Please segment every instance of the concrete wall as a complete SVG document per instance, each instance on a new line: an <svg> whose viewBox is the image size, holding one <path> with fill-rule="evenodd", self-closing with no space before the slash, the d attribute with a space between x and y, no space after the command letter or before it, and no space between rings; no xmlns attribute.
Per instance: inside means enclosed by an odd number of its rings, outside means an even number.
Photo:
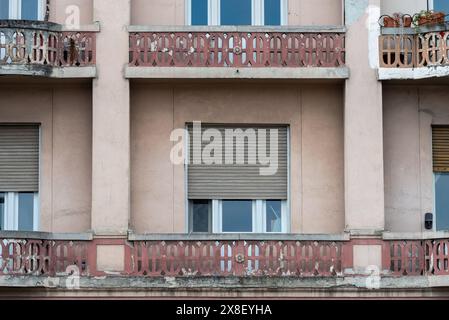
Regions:
<svg viewBox="0 0 449 320"><path fill-rule="evenodd" d="M343 12L342 5L343 1L337 0L289 0L288 5L288 25L339 25L343 24Z"/></svg>
<svg viewBox="0 0 449 320"><path fill-rule="evenodd" d="M396 12L405 13L412 15L422 10L427 10L427 0L381 0L381 15L386 14L391 15Z"/></svg>
<svg viewBox="0 0 449 320"><path fill-rule="evenodd" d="M338 25L342 24L342 1L338 0L288 0L288 25ZM186 24L185 19L185 6L186 0L132 0L132 17L131 22L135 25L182 25Z"/></svg>
<svg viewBox="0 0 449 320"><path fill-rule="evenodd" d="M75 6L79 7L80 19L80 25L87 25L92 24L93 20L93 0L50 0L50 21L62 24L66 24L66 20L68 16L66 9L70 6ZM71 12L69 10L69 15Z"/></svg>
<svg viewBox="0 0 449 320"><path fill-rule="evenodd" d="M0 107L0 123L41 123L41 133L40 180L39 191L41 203L40 208L40 231L57 232L83 232L90 229L91 185L91 86L78 84L62 85L10 85L2 83L0 89L1 102Z"/></svg>
<svg viewBox="0 0 449 320"><path fill-rule="evenodd" d="M237 123L282 123L291 125L291 218L292 232L317 233L338 233L343 231L344 224L343 155L343 134L342 87L326 85L297 87L293 85L267 84L228 84L164 85L133 83L131 91L131 227L137 233L150 232L185 232L185 184L184 166L173 166L170 161L170 151L173 145L168 139L173 128L184 128L186 122L200 120L204 122Z"/></svg>
<svg viewBox="0 0 449 320"><path fill-rule="evenodd" d="M423 221L425 212L434 212L433 178L431 149L431 124L449 124L449 109L447 105L449 94L447 87L429 86L394 86L390 85L384 87L383 107L384 115L385 199L386 229L391 231L404 232L415 232L424 230Z"/></svg>

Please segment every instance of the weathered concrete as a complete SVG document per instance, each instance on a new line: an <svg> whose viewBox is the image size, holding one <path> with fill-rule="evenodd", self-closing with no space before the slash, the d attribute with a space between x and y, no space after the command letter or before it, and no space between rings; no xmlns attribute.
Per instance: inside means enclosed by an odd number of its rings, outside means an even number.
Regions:
<svg viewBox="0 0 449 320"><path fill-rule="evenodd" d="M93 233L89 232L83 233L59 233L37 232L11 231L0 231L0 239L28 239L49 240L53 240L76 241L76 240L83 241L88 241L93 240Z"/></svg>
<svg viewBox="0 0 449 320"><path fill-rule="evenodd" d="M197 234L199 233L191 234L136 234L130 233L127 240L134 241L148 241L152 240L157 241L185 241L200 240L198 241L211 240L217 241L224 240L254 240L267 241L271 240L284 241L349 241L351 236L347 233L339 234L243 234Z"/></svg>
<svg viewBox="0 0 449 320"><path fill-rule="evenodd" d="M44 65L15 65L0 65L0 76L27 76L42 77L55 78L60 79L95 78L97 74L96 66L76 67L52 67Z"/></svg>
<svg viewBox="0 0 449 320"><path fill-rule="evenodd" d="M309 68L252 68L204 67L188 67L184 68L178 67L127 67L125 73L125 78L138 79L218 79L216 78L225 79L345 79L349 78L349 69L345 67L331 68L321 68L317 67Z"/></svg>
<svg viewBox="0 0 449 320"><path fill-rule="evenodd" d="M183 278L167 277L150 278L146 277L119 277L115 276L101 277L81 277L79 283L79 289L67 290L66 285L67 277L60 277L50 278L30 276L25 277L5 276L0 276L0 295L10 297L14 296L55 297L86 297L90 296L101 297L131 297L164 298L201 297L240 298L245 297L278 298L282 297L287 298L311 297L320 298L340 297L353 298L370 297L374 298L425 297L449 297L449 289L447 285L449 276L436 276L381 277L379 284L379 289L367 289L367 277L360 276L354 277L335 277L331 278L313 277L309 278L287 277L187 277Z"/></svg>
<svg viewBox="0 0 449 320"><path fill-rule="evenodd" d="M420 79L441 78L449 77L449 66L428 66L430 67L408 68L378 68L378 80L416 80Z"/></svg>
<svg viewBox="0 0 449 320"><path fill-rule="evenodd" d="M181 26L169 25L171 26L139 25L131 25L127 27L129 32L280 32L280 26L190 26L186 25ZM346 33L346 27L341 25L305 25L303 26L282 26L281 32L310 33Z"/></svg>

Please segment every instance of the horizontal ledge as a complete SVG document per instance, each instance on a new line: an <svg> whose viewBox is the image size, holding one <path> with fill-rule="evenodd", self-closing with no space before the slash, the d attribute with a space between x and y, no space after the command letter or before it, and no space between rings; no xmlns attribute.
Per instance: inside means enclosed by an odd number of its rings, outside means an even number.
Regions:
<svg viewBox="0 0 449 320"><path fill-rule="evenodd" d="M425 33L434 32L449 31L449 27L445 25L434 25L430 26L423 26L415 27L399 28L401 27L395 28L390 28L382 27L381 30L381 34L384 35L408 35L421 34Z"/></svg>
<svg viewBox="0 0 449 320"><path fill-rule="evenodd" d="M385 240L428 240L445 239L449 239L449 231L427 231L423 232L412 232L408 233L388 232L384 232L382 235L382 239Z"/></svg>
<svg viewBox="0 0 449 320"><path fill-rule="evenodd" d="M57 32L93 32L100 32L100 22L94 22L93 24L85 25L80 25L78 28L67 25L63 25L55 23L49 22L40 21L22 20L9 20L0 20L0 29L20 29L41 30Z"/></svg>
<svg viewBox="0 0 449 320"><path fill-rule="evenodd" d="M241 233L209 234L202 233L182 234L136 234L130 233L128 237L128 241L210 241L233 240L245 240L268 241L349 241L350 237L348 233L338 234L263 234Z"/></svg>
<svg viewBox="0 0 449 320"><path fill-rule="evenodd" d="M48 240L52 240L75 241L88 241L93 240L93 233L59 233L37 232L15 231L0 231L0 239L25 239Z"/></svg>
<svg viewBox="0 0 449 320"><path fill-rule="evenodd" d="M284 32L307 33L346 33L346 27L339 25L305 26L296 27L298 26L157 26L135 25L128 26L128 32L264 32Z"/></svg>
<svg viewBox="0 0 449 320"><path fill-rule="evenodd" d="M72 67L56 67L41 65L0 65L0 76L6 76L10 75L21 76L32 76L54 78L95 78L97 74L96 66Z"/></svg>
<svg viewBox="0 0 449 320"><path fill-rule="evenodd" d="M260 68L253 68L249 67L243 68L221 67L131 67L127 66L125 72L126 78L135 79L191 79L215 79L219 78L223 79L345 79L349 78L349 69L346 67L331 68L315 67L292 67L276 68L272 67Z"/></svg>
<svg viewBox="0 0 449 320"><path fill-rule="evenodd" d="M445 77L449 76L449 66L428 66L430 67L407 68L378 68L378 80L415 80L433 78L438 78Z"/></svg>

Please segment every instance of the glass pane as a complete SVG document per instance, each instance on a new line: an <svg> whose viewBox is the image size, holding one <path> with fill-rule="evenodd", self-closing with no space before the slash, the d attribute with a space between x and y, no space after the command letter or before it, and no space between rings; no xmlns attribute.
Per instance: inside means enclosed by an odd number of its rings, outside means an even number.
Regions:
<svg viewBox="0 0 449 320"><path fill-rule="evenodd" d="M252 21L251 17L252 15L251 10L252 12L251 5L251 0L221 0L220 10L221 20L221 25L251 25Z"/></svg>
<svg viewBox="0 0 449 320"><path fill-rule="evenodd" d="M281 25L281 0L264 0L264 24L267 25Z"/></svg>
<svg viewBox="0 0 449 320"><path fill-rule="evenodd" d="M210 232L209 228L210 222L209 224L210 214L210 200L193 200L192 203L192 232Z"/></svg>
<svg viewBox="0 0 449 320"><path fill-rule="evenodd" d="M443 230L449 230L449 174L436 174L435 197L436 197L435 201L436 205L436 228L438 231Z"/></svg>
<svg viewBox="0 0 449 320"><path fill-rule="evenodd" d="M19 193L18 198L18 222L19 226L18 231L33 231L34 196L34 193Z"/></svg>
<svg viewBox="0 0 449 320"><path fill-rule="evenodd" d="M0 19L8 19L9 17L9 0L0 0Z"/></svg>
<svg viewBox="0 0 449 320"><path fill-rule="evenodd" d="M208 0L191 0L191 24L194 25L208 25Z"/></svg>
<svg viewBox="0 0 449 320"><path fill-rule="evenodd" d="M0 230L4 230L4 220L5 202L5 198L3 193L0 193Z"/></svg>
<svg viewBox="0 0 449 320"><path fill-rule="evenodd" d="M222 232L252 232L252 200L237 200L239 201L224 200L222 203Z"/></svg>
<svg viewBox="0 0 449 320"><path fill-rule="evenodd" d="M447 14L449 14L449 1L447 0L434 0L434 10L437 11L441 11Z"/></svg>
<svg viewBox="0 0 449 320"><path fill-rule="evenodd" d="M22 0L21 11L21 18L24 20L38 20L38 4L39 0Z"/></svg>
<svg viewBox="0 0 449 320"><path fill-rule="evenodd" d="M266 232L278 232L278 233L282 232L282 226L281 222L282 212L282 202L279 200L267 200L266 203L266 220L267 228Z"/></svg>

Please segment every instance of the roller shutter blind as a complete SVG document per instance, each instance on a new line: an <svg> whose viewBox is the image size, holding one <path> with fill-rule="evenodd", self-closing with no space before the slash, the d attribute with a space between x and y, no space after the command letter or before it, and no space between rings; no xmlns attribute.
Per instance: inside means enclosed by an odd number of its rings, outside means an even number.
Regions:
<svg viewBox="0 0 449 320"><path fill-rule="evenodd" d="M38 192L39 168L39 125L0 125L0 192Z"/></svg>
<svg viewBox="0 0 449 320"><path fill-rule="evenodd" d="M433 160L433 168L434 172L449 172L449 126L433 126L432 129L432 138Z"/></svg>
<svg viewBox="0 0 449 320"><path fill-rule="evenodd" d="M204 164L203 160L200 165L193 162L194 149L193 138L193 125L188 123L189 141L188 188L188 199L275 199L286 200L288 195L288 126L258 125L233 125L201 124L201 133L208 129L215 129L219 131L222 137L222 164ZM274 175L260 175L260 169L269 167L260 163L255 153L248 154L248 149L257 150L257 144L260 129L266 129L266 154L270 157L270 130L277 129L278 137L278 168ZM243 134L237 133L235 137L245 136L246 129L253 129L256 133L256 143L249 143L249 139L245 139L243 144L238 145L234 139L232 152L233 156L232 164L225 164L226 155L225 134L227 130L241 129ZM243 164L236 164L236 151L242 151L245 156ZM211 140L201 142L201 151Z"/></svg>

